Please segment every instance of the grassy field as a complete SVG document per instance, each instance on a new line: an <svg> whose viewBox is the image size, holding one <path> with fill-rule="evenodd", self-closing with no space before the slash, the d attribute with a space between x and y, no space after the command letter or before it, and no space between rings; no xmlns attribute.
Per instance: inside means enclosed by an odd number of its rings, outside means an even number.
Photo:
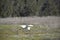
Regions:
<svg viewBox="0 0 60 40"><path fill-rule="evenodd" d="M41 25L34 25L34 27L32 27L30 31L27 30L22 28L18 25L0 25L0 40L60 40L60 34L59 36L60 32L60 29L58 28L51 28L46 25L45 26Z"/></svg>

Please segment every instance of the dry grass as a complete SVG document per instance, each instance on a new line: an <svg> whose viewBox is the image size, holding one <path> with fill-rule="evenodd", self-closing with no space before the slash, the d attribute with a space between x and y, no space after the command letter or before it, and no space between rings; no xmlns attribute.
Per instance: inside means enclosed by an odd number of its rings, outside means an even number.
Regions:
<svg viewBox="0 0 60 40"><path fill-rule="evenodd" d="M59 36L60 32L60 29L55 28L51 29L49 28L51 27L42 26L42 27L38 25L39 26L34 25L34 28L33 26L29 32L27 29L27 31L23 29L18 25L0 25L0 40L55 40L56 38L56 40L60 39L60 34ZM47 31L47 29L48 29L48 30Z"/></svg>
<svg viewBox="0 0 60 40"><path fill-rule="evenodd" d="M59 36L60 32L60 17L51 17L47 16L49 17L21 17L7 18L0 18L0 40L60 40L60 34ZM32 27L30 31L26 31L24 30L20 27L18 26L21 24L33 24L35 26L33 27ZM5 25L4 26L4 24L5 24Z"/></svg>

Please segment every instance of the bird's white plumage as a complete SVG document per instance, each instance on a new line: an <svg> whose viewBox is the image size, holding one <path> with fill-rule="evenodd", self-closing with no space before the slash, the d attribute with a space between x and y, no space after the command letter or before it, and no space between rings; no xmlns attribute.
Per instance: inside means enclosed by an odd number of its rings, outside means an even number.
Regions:
<svg viewBox="0 0 60 40"><path fill-rule="evenodd" d="M29 30L32 28L30 27L26 28Z"/></svg>
<svg viewBox="0 0 60 40"><path fill-rule="evenodd" d="M26 25L19 25L23 28L26 28Z"/></svg>
<svg viewBox="0 0 60 40"><path fill-rule="evenodd" d="M33 27L33 25L28 25L29 27Z"/></svg>
<svg viewBox="0 0 60 40"><path fill-rule="evenodd" d="M32 29L30 28L34 26L32 25L18 25L23 28L27 28L27 30L28 30Z"/></svg>

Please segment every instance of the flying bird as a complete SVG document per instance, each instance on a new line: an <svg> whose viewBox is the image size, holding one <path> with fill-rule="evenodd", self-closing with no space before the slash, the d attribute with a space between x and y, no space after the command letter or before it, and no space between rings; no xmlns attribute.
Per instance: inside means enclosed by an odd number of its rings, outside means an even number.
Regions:
<svg viewBox="0 0 60 40"><path fill-rule="evenodd" d="M21 25L19 26L25 29L28 30L32 29L30 28L34 26L32 25Z"/></svg>

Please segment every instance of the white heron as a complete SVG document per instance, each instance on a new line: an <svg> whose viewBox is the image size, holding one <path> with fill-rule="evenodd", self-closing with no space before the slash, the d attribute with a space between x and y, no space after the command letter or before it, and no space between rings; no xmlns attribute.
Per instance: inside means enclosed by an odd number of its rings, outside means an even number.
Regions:
<svg viewBox="0 0 60 40"><path fill-rule="evenodd" d="M30 30L32 26L33 28L33 25L32 25L21 25L19 26L25 29Z"/></svg>

